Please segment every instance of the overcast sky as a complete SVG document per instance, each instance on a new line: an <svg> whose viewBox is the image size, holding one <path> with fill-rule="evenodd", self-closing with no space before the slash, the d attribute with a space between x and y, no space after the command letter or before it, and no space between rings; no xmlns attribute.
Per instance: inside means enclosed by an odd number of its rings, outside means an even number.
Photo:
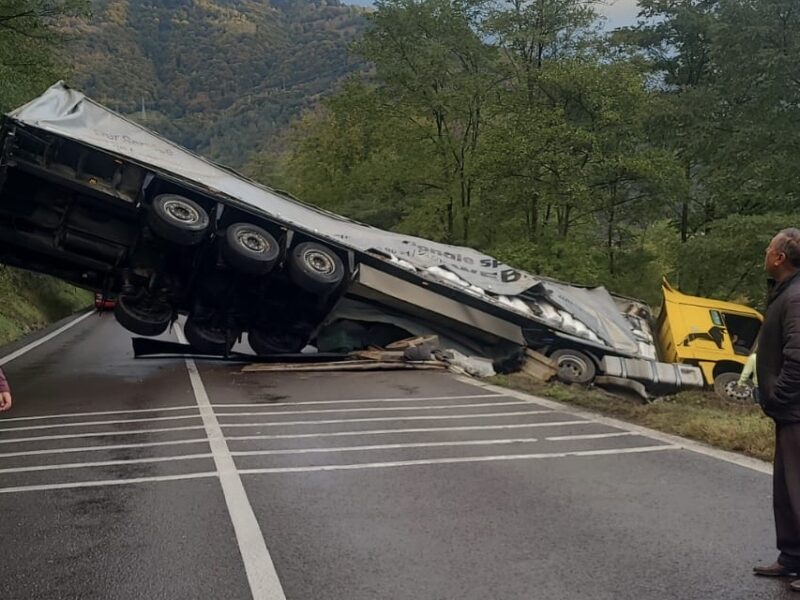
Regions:
<svg viewBox="0 0 800 600"><path fill-rule="evenodd" d="M636 16L638 12L636 0L604 0L607 4L598 6L598 11L607 17L606 29L612 29L622 26L631 25L636 22ZM372 0L343 0L348 4L352 4L364 6L368 6L372 4Z"/></svg>

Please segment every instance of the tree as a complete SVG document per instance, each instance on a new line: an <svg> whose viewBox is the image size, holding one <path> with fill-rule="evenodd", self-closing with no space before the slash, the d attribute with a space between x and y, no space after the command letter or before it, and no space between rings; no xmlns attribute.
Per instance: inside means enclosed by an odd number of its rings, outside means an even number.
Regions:
<svg viewBox="0 0 800 600"><path fill-rule="evenodd" d="M0 6L0 111L5 111L20 105L56 81L64 73L64 66L57 55L57 49L65 36L59 28L67 18L85 13L88 9L88 0L5 0Z"/></svg>
<svg viewBox="0 0 800 600"><path fill-rule="evenodd" d="M357 47L362 56L375 65L377 85L387 100L386 112L414 126L430 163L438 166L438 175L426 183L433 189L438 189L443 203L435 212L443 214L446 241L468 243L471 238L471 214L479 192L474 165L485 125L484 120L491 92L500 83L493 69L494 50L482 40L478 30L481 14L478 5L447 0L379 0L378 9L371 17L371 27Z"/></svg>

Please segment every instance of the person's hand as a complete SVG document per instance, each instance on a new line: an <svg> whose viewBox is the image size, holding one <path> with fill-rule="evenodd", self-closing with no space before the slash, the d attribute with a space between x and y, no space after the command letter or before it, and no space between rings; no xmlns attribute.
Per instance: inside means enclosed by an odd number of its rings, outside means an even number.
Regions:
<svg viewBox="0 0 800 600"><path fill-rule="evenodd" d="M10 392L2 392L0 395L0 412L5 411L11 408L12 404L12 397Z"/></svg>

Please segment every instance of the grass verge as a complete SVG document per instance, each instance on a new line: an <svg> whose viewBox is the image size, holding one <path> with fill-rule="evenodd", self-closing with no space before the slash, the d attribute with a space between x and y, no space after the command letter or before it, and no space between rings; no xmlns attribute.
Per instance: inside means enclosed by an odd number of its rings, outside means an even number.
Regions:
<svg viewBox="0 0 800 600"><path fill-rule="evenodd" d="M757 405L741 405L725 401L714 394L703 392L684 392L646 404L607 393L597 388L586 388L555 383L542 384L521 373L498 375L485 381L569 404L661 431L689 438L726 450L743 453L749 456L768 461L772 461L774 449L774 428L772 420L765 416Z"/></svg>
<svg viewBox="0 0 800 600"><path fill-rule="evenodd" d="M92 294L48 276L31 273L0 265L0 345L5 344L69 315L82 308L90 306Z"/></svg>

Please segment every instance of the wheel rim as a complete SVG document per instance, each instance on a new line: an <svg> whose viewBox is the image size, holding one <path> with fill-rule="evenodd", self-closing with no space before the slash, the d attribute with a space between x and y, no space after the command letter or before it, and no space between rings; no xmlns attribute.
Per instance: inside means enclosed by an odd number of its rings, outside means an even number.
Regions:
<svg viewBox="0 0 800 600"><path fill-rule="evenodd" d="M194 207L180 200L169 200L164 203L163 208L166 213L173 219L183 224L195 224L200 222L200 214Z"/></svg>
<svg viewBox="0 0 800 600"><path fill-rule="evenodd" d="M574 379L579 379L585 376L588 370L588 366L585 361L580 358L580 357L568 355L560 358L558 364L559 369L566 375Z"/></svg>
<svg viewBox="0 0 800 600"><path fill-rule="evenodd" d="M305 252L303 256L304 262L312 268L317 273L325 275L332 275L336 270L336 265L332 258L326 253L313 249Z"/></svg>
<svg viewBox="0 0 800 600"><path fill-rule="evenodd" d="M256 231L248 229L242 229L236 233L237 242L243 247L252 253L261 254L265 254L270 248L270 244L265 236Z"/></svg>
<svg viewBox="0 0 800 600"><path fill-rule="evenodd" d="M750 400L752 396L750 389L745 387L739 387L735 381L730 381L725 387L725 395L730 399L741 402Z"/></svg>

